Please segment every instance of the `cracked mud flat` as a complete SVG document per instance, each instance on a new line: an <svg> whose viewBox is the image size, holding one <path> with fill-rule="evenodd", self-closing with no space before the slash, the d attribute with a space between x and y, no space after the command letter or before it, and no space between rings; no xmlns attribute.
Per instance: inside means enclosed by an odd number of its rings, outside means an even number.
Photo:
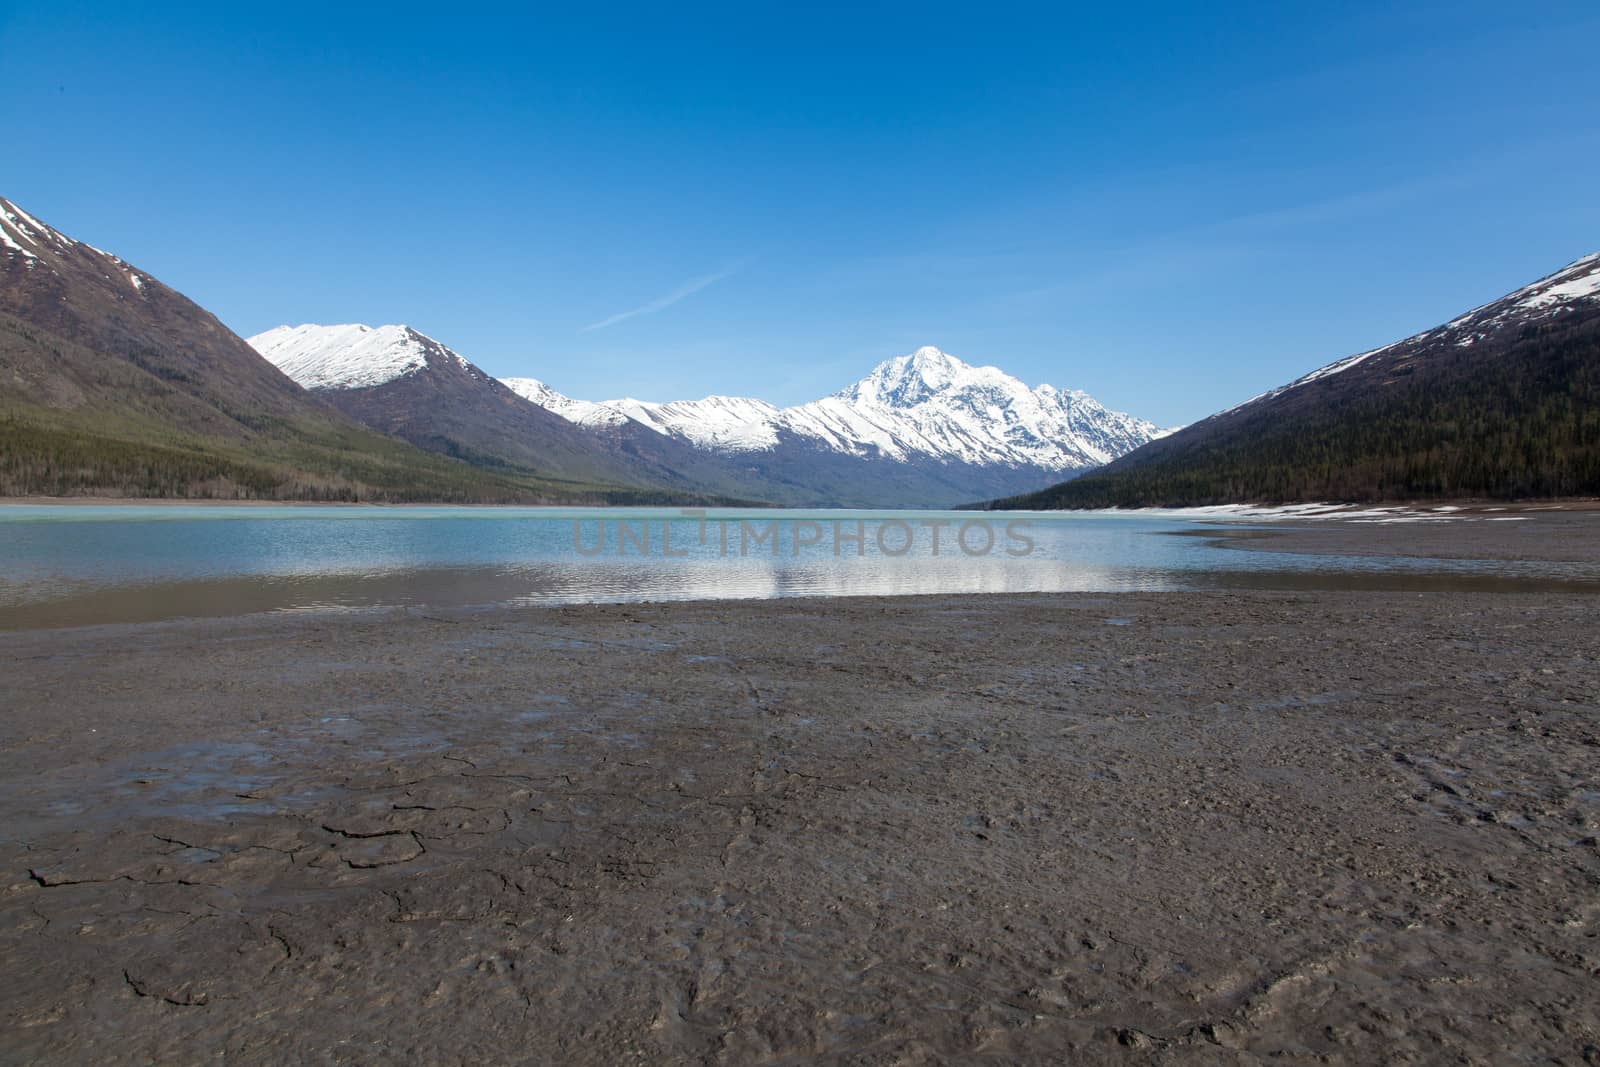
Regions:
<svg viewBox="0 0 1600 1067"><path fill-rule="evenodd" d="M980 597L568 608L419 617L262 618L2 635L0 1056L15 1063L336 1063L1057 1063L1065 1061L1592 1062L1600 1055L1600 641L1593 599L1581 596L1250 593Z"/></svg>

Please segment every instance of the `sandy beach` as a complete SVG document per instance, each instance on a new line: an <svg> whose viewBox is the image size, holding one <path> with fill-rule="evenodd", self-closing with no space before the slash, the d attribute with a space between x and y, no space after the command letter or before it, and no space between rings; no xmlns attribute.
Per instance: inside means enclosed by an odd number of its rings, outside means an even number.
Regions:
<svg viewBox="0 0 1600 1067"><path fill-rule="evenodd" d="M1237 591L1171 594L970 596L254 617L0 634L5 673L0 775L5 883L0 898L0 1048L8 1063L164 1062L931 1063L1189 1062L1596 1062L1600 1055L1600 637L1594 597L1569 594ZM1271 540L1455 538L1477 556L1531 552L1523 522L1460 527L1324 527ZM1594 559L1594 524L1578 516L1549 546Z"/></svg>

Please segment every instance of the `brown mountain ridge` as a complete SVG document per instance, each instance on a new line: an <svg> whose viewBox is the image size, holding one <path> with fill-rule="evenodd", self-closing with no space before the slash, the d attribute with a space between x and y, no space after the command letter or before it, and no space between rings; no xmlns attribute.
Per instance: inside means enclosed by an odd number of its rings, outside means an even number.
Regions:
<svg viewBox="0 0 1600 1067"><path fill-rule="evenodd" d="M395 501L624 503L707 502L706 495L630 477L624 466L590 449L554 416L516 427L522 448L488 470L408 443L358 422L293 382L205 309L119 257L68 237L0 197L0 494Z"/></svg>

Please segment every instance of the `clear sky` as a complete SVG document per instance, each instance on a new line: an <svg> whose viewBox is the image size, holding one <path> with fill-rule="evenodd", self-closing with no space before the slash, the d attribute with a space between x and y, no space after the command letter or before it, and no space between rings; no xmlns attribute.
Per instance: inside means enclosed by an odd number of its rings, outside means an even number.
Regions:
<svg viewBox="0 0 1600 1067"><path fill-rule="evenodd" d="M1600 3L1068 5L534 5L534 15L455 5L99 4L0 1L0 192L59 229L117 253L188 294L245 335L285 322L409 322L499 375L534 375L577 397L688 398L716 391L796 403L840 389L882 359L929 343L1028 380L1087 389L1109 405L1167 424L1190 421L1331 360L1426 328L1600 247Z"/></svg>

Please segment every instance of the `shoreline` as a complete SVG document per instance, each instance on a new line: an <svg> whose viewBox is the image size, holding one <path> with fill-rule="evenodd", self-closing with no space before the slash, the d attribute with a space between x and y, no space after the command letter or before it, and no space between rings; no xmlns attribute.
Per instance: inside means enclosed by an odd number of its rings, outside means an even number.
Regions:
<svg viewBox="0 0 1600 1067"><path fill-rule="evenodd" d="M1289 515L1293 517L1342 518L1348 513L1390 508L1420 514L1447 509L1466 515L1487 513L1580 512L1600 510L1600 498L1579 497L1550 500L1499 501L1474 498L1347 503L1206 505L1178 508L1134 508L1078 509L1080 513L1132 515L1154 513L1199 516L1207 514ZM165 497L116 497L72 496L68 497L0 496L0 506L150 506L375 508L438 507L461 508L554 509L591 508L607 510L634 508L676 508L680 505L570 504L472 504L442 501L432 502L264 500L260 499L229 500ZM984 510L976 503L933 508L807 508L785 505L750 504L746 505L696 505L700 507L746 510L935 511L961 511ZM1071 510L1018 511L1017 514L1073 514Z"/></svg>
<svg viewBox="0 0 1600 1067"><path fill-rule="evenodd" d="M1541 561L1556 563L1586 563L1600 560L1600 508L1465 513L1456 511L1438 519L1409 522L1374 522L1334 517L1288 527L1278 523L1240 522L1250 535L1231 537L1219 533L1218 544L1233 550L1317 555L1380 556L1446 560Z"/></svg>

